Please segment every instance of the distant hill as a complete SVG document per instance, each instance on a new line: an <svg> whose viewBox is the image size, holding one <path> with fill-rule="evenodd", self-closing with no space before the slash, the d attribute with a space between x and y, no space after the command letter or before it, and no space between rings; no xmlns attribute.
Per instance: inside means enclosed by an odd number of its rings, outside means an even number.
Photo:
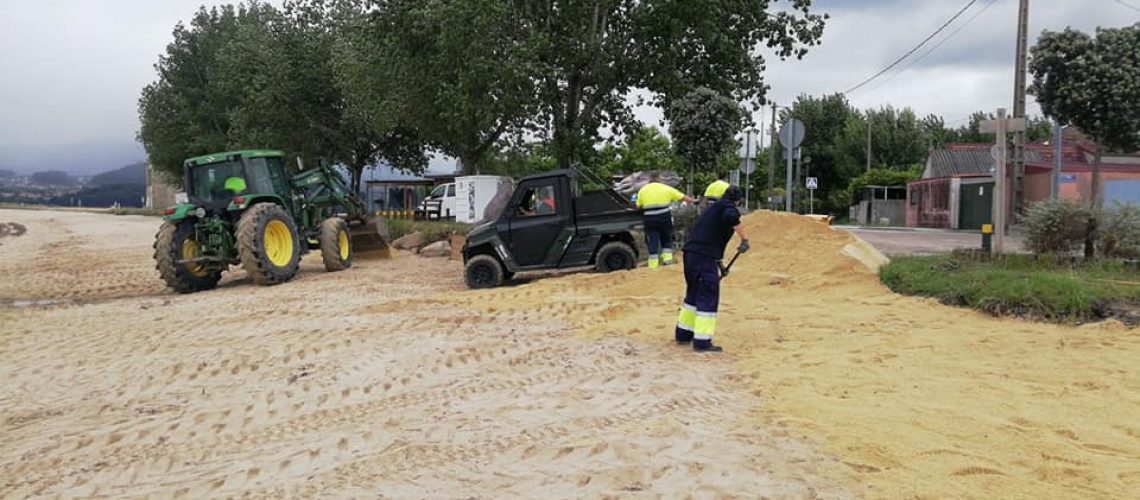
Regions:
<svg viewBox="0 0 1140 500"><path fill-rule="evenodd" d="M60 171L43 171L32 173L31 180L37 184L44 186L67 186L75 184L75 180L69 176L66 172Z"/></svg>
<svg viewBox="0 0 1140 500"><path fill-rule="evenodd" d="M0 169L0 178L7 178L16 177L16 173L14 171L5 169Z"/></svg>
<svg viewBox="0 0 1140 500"><path fill-rule="evenodd" d="M132 183L94 186L83 189L73 194L58 197L51 200L48 204L59 205L69 205L76 199L82 206L93 207L109 207L117 203L124 207L142 207L146 186L142 184Z"/></svg>
<svg viewBox="0 0 1140 500"><path fill-rule="evenodd" d="M119 185L134 184L145 185L146 181L146 162L140 162L121 167L117 169L101 173L92 177L90 183L99 186Z"/></svg>

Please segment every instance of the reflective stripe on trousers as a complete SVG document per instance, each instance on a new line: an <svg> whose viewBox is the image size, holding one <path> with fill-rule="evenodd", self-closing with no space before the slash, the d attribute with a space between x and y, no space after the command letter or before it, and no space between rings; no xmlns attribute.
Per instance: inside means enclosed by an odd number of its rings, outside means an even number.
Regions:
<svg viewBox="0 0 1140 500"><path fill-rule="evenodd" d="M717 317L717 312L711 312L697 311L695 314L695 319L693 332L695 340L711 340L714 335Z"/></svg>
<svg viewBox="0 0 1140 500"><path fill-rule="evenodd" d="M684 303L693 306L692 319L692 326L693 338L697 340L711 340L715 332L717 312L719 303L719 270L715 259L686 251L683 255L684 272L686 283L686 291Z"/></svg>
<svg viewBox="0 0 1140 500"><path fill-rule="evenodd" d="M679 340L683 337L687 338L691 338L695 327L696 315L696 306L688 303L683 303L679 313L676 328L677 336Z"/></svg>

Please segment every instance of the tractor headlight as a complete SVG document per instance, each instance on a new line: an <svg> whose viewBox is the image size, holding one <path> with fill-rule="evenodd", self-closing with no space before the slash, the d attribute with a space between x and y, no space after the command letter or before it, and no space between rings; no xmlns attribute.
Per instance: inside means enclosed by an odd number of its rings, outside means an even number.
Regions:
<svg viewBox="0 0 1140 500"><path fill-rule="evenodd" d="M205 218L206 214L206 209L203 207L199 207L195 210L194 214L197 218L202 219L200 218Z"/></svg>

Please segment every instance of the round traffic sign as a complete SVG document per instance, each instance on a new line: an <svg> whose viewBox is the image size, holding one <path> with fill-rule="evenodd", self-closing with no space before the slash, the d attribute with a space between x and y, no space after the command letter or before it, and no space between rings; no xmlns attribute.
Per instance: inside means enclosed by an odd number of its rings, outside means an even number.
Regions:
<svg viewBox="0 0 1140 500"><path fill-rule="evenodd" d="M791 149L798 148L803 141L806 130L803 122L795 118L792 118L783 124L779 132L779 142L786 148Z"/></svg>

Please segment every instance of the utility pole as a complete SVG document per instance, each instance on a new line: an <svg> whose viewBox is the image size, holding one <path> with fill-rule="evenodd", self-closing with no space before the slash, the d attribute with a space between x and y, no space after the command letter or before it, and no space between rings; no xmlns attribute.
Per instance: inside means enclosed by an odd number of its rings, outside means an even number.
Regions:
<svg viewBox="0 0 1140 500"><path fill-rule="evenodd" d="M1006 189L1007 171L1006 165L1007 159L1007 134L1011 132L1024 131L1026 124L1025 118L1007 118L1006 108L999 108L995 119L983 121L980 125L982 133L995 133L994 161L995 159L994 187L992 217L994 228L994 252L1001 255L1004 251L1004 244L1007 226L1007 215L1009 208L1009 200Z"/></svg>
<svg viewBox="0 0 1140 500"><path fill-rule="evenodd" d="M1016 47L1013 118L1017 119L1026 117L1026 82L1027 48L1028 0L1020 0ZM1020 213L1023 196L1026 130L1014 131L1013 170L1012 209L1014 214Z"/></svg>
<svg viewBox="0 0 1140 500"><path fill-rule="evenodd" d="M867 120L867 137L866 160L866 170L868 173L871 169L872 147L871 122L869 114Z"/></svg>
<svg viewBox="0 0 1140 500"><path fill-rule="evenodd" d="M1054 200L1059 199L1059 189L1060 177L1062 169L1062 152L1063 130L1059 121L1054 118L1053 128L1054 156L1051 189L1051 196Z"/></svg>
<svg viewBox="0 0 1140 500"><path fill-rule="evenodd" d="M776 126L777 106L775 102L772 103L772 119L770 125L770 147L769 162L768 183L767 196L770 197L774 196L774 185L776 162L776 153L775 149L776 137ZM777 208L775 203L771 203L770 207L774 212Z"/></svg>
<svg viewBox="0 0 1140 500"><path fill-rule="evenodd" d="M749 191L750 175L749 162L752 161L752 130L748 130L746 133L745 156L744 160L745 184L744 211L747 212L749 208Z"/></svg>

